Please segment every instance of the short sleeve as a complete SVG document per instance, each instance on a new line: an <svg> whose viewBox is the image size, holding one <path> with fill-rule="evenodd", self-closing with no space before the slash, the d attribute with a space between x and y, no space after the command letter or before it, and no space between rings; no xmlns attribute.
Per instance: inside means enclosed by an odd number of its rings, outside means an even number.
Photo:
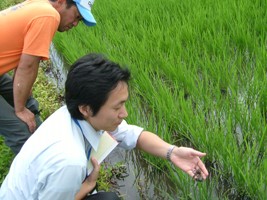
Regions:
<svg viewBox="0 0 267 200"><path fill-rule="evenodd" d="M126 149L132 149L136 147L137 141L140 135L143 130L143 128L133 125L129 125L124 119L122 122L115 131L111 132L111 134L119 143L119 145L118 146L123 148Z"/></svg>
<svg viewBox="0 0 267 200"><path fill-rule="evenodd" d="M59 22L55 17L49 16L43 16L33 20L29 25L27 30L26 33L24 41L23 52L24 53L31 55L38 56L42 57L42 59L48 59L49 55L49 48L53 38L57 30L59 23Z"/></svg>

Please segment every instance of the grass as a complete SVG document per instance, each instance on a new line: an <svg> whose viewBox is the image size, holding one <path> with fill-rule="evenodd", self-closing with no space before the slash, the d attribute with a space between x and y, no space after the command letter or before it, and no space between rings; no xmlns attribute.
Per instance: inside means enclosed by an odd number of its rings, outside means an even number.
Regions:
<svg viewBox="0 0 267 200"><path fill-rule="evenodd" d="M259 0L253 1L214 1L208 0L198 1L188 0L179 2L172 0L162 3L157 0L143 1L139 0L127 1L117 0L111 1L104 0L95 2L93 9L97 22L97 27L89 28L82 25L66 33L57 33L55 41L56 46L70 64L88 52L100 52L105 54L110 58L123 64L128 64L133 76L131 99L127 106L129 113L128 122L140 125L156 133L166 140L177 145L191 146L207 153L205 161L211 175L208 180L195 186L194 182L186 175L179 170L175 170L167 163L145 154L141 155L156 168L169 175L174 184L172 191L169 195L169 199L175 198L184 199L266 199L266 180L267 160L266 151L267 137L267 80L266 23L267 19L266 10L266 2ZM12 157L6 149L0 159L8 163ZM2 1L6 4L10 1Z"/></svg>
<svg viewBox="0 0 267 200"><path fill-rule="evenodd" d="M8 172L8 170L13 158L14 157L12 152L11 151L4 143L4 141L2 137L0 137L0 162L1 160L0 165L0 184L2 183L4 179Z"/></svg>
<svg viewBox="0 0 267 200"><path fill-rule="evenodd" d="M178 2L173 0L162 3L156 0L143 1L139 0L127 1L118 0L112 1L103 0L95 2L93 9L97 22L97 27L89 28L82 25L66 34L56 34L55 45L66 58L70 64L81 56L90 52L100 52L105 54L110 58L121 63L129 65L133 75L131 99L128 105L129 114L128 121L142 126L157 133L166 140L177 145L188 145L208 153L205 161L211 173L209 180L194 188L194 183L179 171L174 171L168 164L144 154L144 158L163 169L169 168L168 172L176 184L175 196L184 199L266 199L266 187L267 181L265 177L266 164L267 102L267 78L266 25L267 17L265 9L267 3L260 0L252 1L212 1L208 0L198 1L187 0Z"/></svg>
<svg viewBox="0 0 267 200"><path fill-rule="evenodd" d="M22 2L24 0L2 0L0 4L0 10L2 10L15 4Z"/></svg>

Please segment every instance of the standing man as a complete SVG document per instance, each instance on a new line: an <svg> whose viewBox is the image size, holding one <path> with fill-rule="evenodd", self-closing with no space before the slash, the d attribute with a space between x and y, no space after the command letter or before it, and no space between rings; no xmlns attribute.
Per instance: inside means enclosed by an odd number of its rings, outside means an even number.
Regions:
<svg viewBox="0 0 267 200"><path fill-rule="evenodd" d="M32 88L37 76L39 64L41 60L47 60L49 57L49 48L54 35L56 31L63 32L77 26L81 19L88 26L94 26L96 22L91 12L91 8L93 1L87 0L27 0L21 3L0 12L0 79L0 135L5 136L5 143L17 154L25 142L37 128L41 123L39 115L38 103L31 95ZM13 70L13 79L7 73Z"/></svg>
<svg viewBox="0 0 267 200"><path fill-rule="evenodd" d="M80 200L85 198L88 200L98 199L97 200L119 199L114 193L99 193L85 197L95 188L99 172L99 164L93 156L91 160L94 168L90 174L87 174L87 166L92 148L97 152L100 138L104 131L108 132L118 141L120 148L129 149L138 148L155 156L166 159L195 179L204 180L208 175L208 171L200 158L207 154L195 150L191 148L179 147L170 144L164 141L155 134L135 125L130 125L124 120L128 115L125 105L129 97L128 86L128 82L130 78L130 73L127 68L123 69L120 65L109 60L98 54L89 54L79 59L72 66L68 74L65 86L65 98L66 106L62 107L49 117L27 141L13 161L10 170L1 187L0 192L0 199L11 200L22 200L35 199L44 200L48 199L59 200Z"/></svg>

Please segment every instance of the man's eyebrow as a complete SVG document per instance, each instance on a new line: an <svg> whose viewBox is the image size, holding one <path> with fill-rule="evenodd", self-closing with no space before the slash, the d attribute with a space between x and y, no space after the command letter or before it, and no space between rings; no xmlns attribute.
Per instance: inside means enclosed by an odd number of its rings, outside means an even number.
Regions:
<svg viewBox="0 0 267 200"><path fill-rule="evenodd" d="M126 103L128 99L128 98L125 100L123 100L117 103L116 105L120 105Z"/></svg>

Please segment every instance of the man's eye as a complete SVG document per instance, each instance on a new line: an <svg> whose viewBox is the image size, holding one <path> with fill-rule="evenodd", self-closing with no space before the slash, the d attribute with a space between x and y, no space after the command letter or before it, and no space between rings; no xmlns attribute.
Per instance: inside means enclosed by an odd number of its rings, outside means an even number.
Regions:
<svg viewBox="0 0 267 200"><path fill-rule="evenodd" d="M118 110L122 107L116 107L113 109Z"/></svg>

